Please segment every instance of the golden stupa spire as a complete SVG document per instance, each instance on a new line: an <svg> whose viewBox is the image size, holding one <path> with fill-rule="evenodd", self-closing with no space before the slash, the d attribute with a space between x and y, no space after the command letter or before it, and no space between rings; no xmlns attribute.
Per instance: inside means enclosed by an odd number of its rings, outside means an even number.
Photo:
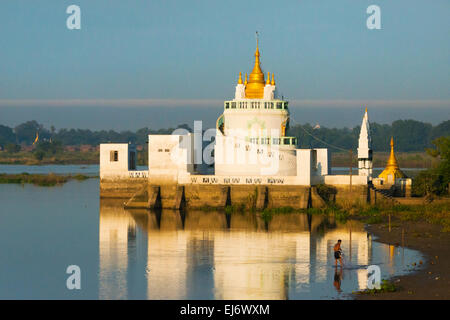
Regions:
<svg viewBox="0 0 450 320"><path fill-rule="evenodd" d="M265 82L263 73L260 66L260 56L259 47L258 34L256 31L256 42L255 61L253 69L250 74L248 84L246 87L245 95L246 93L246 98L255 99L263 99L264 88Z"/></svg>
<svg viewBox="0 0 450 320"><path fill-rule="evenodd" d="M242 75L242 74L240 71L239 74L238 84L243 84Z"/></svg>
<svg viewBox="0 0 450 320"><path fill-rule="evenodd" d="M400 169L395 156L394 147L394 141L393 137L391 137L390 146L391 146L391 150L389 158L387 164L386 168L383 171L378 177L384 179L388 181L391 180L391 182L395 182L396 177L397 178L405 178L406 176ZM391 176L390 180L389 176Z"/></svg>
<svg viewBox="0 0 450 320"><path fill-rule="evenodd" d="M272 77L271 84L273 86L275 86L274 73L272 73Z"/></svg>
<svg viewBox="0 0 450 320"><path fill-rule="evenodd" d="M394 142L393 137L391 137L390 144L391 149L390 156L388 160L387 166L389 166L394 167L398 169L399 168L398 165L395 155L394 148Z"/></svg>
<svg viewBox="0 0 450 320"><path fill-rule="evenodd" d="M245 80L244 84L247 85L248 83L248 77L246 72L245 76Z"/></svg>
<svg viewBox="0 0 450 320"><path fill-rule="evenodd" d="M268 72L267 78L266 85L270 85L270 72Z"/></svg>

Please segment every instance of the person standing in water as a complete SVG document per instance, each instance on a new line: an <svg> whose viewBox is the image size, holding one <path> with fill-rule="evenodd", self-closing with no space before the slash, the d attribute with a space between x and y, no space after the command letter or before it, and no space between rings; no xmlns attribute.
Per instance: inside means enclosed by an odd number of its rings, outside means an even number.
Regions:
<svg viewBox="0 0 450 320"><path fill-rule="evenodd" d="M339 239L337 243L334 245L334 249L335 265L337 266L338 259L340 263L341 268L343 264L342 261L341 253L342 255L341 244L341 240Z"/></svg>

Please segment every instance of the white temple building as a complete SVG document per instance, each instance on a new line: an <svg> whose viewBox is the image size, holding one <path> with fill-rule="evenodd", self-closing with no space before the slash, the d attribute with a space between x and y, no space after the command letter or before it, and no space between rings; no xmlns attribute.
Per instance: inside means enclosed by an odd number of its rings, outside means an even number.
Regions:
<svg viewBox="0 0 450 320"><path fill-rule="evenodd" d="M289 117L288 102L278 99L276 93L276 85L273 72L271 78L268 72L266 81L260 65L260 53L257 45L255 56L255 60L253 69L248 80L246 75L244 83L240 72L233 100L225 101L223 114L218 118L216 128L215 163L215 175L264 175L293 176L297 175L297 138L285 136L289 125ZM327 161L327 153L320 153L318 161Z"/></svg>
<svg viewBox="0 0 450 320"><path fill-rule="evenodd" d="M249 76L245 75L245 80L240 71L235 90L234 99L225 101L223 113L216 120L215 141L207 147L213 152L214 173L202 172L200 164L205 162L205 158L208 154L202 146L203 132L194 129L193 133L186 132L169 135L148 135L148 170L136 170L136 150L132 144L100 144L100 177L102 181L111 181L119 179L147 179L151 185L172 184L178 185L197 184L209 184L228 185L232 184L291 185L310 186L324 183L339 185L368 185L372 175L372 155L370 131L367 109L362 123L358 149L358 158L359 174L352 177L348 175L331 175L330 158L329 150L325 148L299 149L297 138L288 135L290 115L287 101L278 98L274 72L268 72L266 77L261 68L260 51L257 42L253 68Z"/></svg>

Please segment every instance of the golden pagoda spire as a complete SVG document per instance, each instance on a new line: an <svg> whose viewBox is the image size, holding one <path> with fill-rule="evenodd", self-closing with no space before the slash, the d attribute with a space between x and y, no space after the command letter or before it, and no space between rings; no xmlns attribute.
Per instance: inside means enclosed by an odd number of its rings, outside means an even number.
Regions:
<svg viewBox="0 0 450 320"><path fill-rule="evenodd" d="M248 83L248 77L246 72L245 76L245 80L244 84L247 85Z"/></svg>
<svg viewBox="0 0 450 320"><path fill-rule="evenodd" d="M272 73L272 77L271 84L273 86L275 86L274 73Z"/></svg>
<svg viewBox="0 0 450 320"><path fill-rule="evenodd" d="M260 66L260 56L259 47L258 34L256 31L256 42L255 61L253 69L250 74L248 84L246 87L246 98L255 99L263 99L264 88L265 82L263 73Z"/></svg>
<svg viewBox="0 0 450 320"><path fill-rule="evenodd" d="M394 167L398 169L398 164L395 156L394 147L394 141L392 136L391 138L390 145L391 149L390 156L388 160L387 166L389 166Z"/></svg>
<svg viewBox="0 0 450 320"><path fill-rule="evenodd" d="M240 71L239 74L238 84L243 84L242 78L242 74Z"/></svg>
<svg viewBox="0 0 450 320"><path fill-rule="evenodd" d="M270 72L268 72L267 78L266 85L270 85Z"/></svg>
<svg viewBox="0 0 450 320"><path fill-rule="evenodd" d="M396 177L397 178L405 178L406 176L400 169L395 156L394 147L394 141L393 137L391 137L390 146L391 146L391 150L389 158L387 164L386 168L383 171L378 177L387 180L389 180L389 176L391 176L392 182L395 182Z"/></svg>

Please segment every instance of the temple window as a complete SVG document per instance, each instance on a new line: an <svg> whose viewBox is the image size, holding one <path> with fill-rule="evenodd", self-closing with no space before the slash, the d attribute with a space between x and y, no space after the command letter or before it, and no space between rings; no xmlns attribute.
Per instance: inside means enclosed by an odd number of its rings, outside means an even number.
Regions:
<svg viewBox="0 0 450 320"><path fill-rule="evenodd" d="M110 151L110 162L117 162L118 160L118 151Z"/></svg>

